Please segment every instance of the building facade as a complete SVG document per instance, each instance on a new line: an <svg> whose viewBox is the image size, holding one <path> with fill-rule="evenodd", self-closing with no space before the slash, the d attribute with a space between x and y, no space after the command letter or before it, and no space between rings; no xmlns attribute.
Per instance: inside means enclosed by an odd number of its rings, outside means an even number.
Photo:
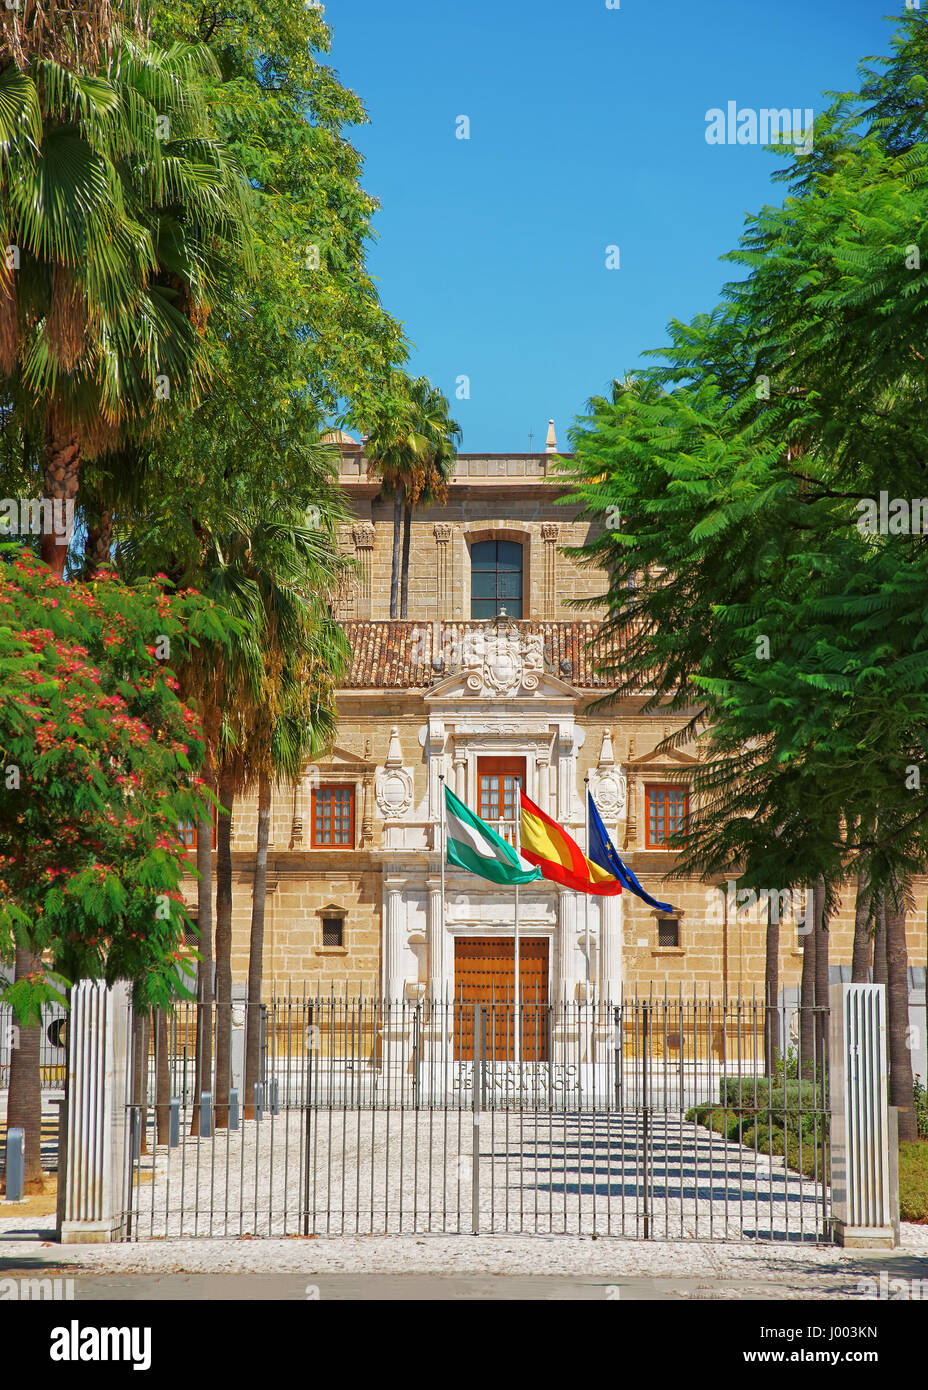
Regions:
<svg viewBox="0 0 928 1390"><path fill-rule="evenodd" d="M659 752L659 744L683 722L678 716L643 712L643 699L597 708L609 689L593 671L587 644L595 629L603 575L572 560L568 549L587 540L590 528L562 504L548 454L459 456L446 506L417 509L412 522L407 620L389 619L394 509L368 474L360 445L341 437L341 481L356 514L341 540L357 562L353 581L339 597L339 610L355 655L339 698L339 739L328 757L306 768L298 785L276 788L273 804L264 959L265 992L307 990L411 1000L490 989L502 997L513 984L514 893L450 868L445 875L443 912L439 818L443 779L478 815L511 830L519 784L583 845L585 788L589 785L612 839L649 893L674 907L661 913L630 893L597 900L542 881L519 893L522 990L542 1002L637 990L763 992L765 908L736 898L733 887L669 878L676 857L666 842L687 814L697 747ZM256 824L255 802L246 798L233 814L234 979L246 979ZM781 938L781 983L788 993L798 987L802 958L799 903L785 904ZM850 894L829 927L832 972L851 963L854 903ZM909 923L910 961L924 963L924 911Z"/></svg>

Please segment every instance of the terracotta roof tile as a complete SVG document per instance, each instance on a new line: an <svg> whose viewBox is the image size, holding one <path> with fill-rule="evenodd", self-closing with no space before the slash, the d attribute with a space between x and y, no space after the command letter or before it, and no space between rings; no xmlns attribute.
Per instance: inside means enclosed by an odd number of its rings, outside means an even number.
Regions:
<svg viewBox="0 0 928 1390"><path fill-rule="evenodd" d="M455 670L466 634L487 631L487 622L426 622L409 620L353 621L343 625L354 652L351 667L342 689L424 689ZM548 673L584 689L608 689L610 682L595 674L588 644L598 630L599 624L587 621L559 622L520 621L516 626L522 635L541 635ZM433 669L433 657L444 660L445 666Z"/></svg>

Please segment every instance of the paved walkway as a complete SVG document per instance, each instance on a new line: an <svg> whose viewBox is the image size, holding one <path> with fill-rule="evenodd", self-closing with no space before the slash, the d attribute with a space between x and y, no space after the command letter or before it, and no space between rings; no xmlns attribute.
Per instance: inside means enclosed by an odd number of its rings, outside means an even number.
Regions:
<svg viewBox="0 0 928 1390"><path fill-rule="evenodd" d="M133 1200L135 1229L140 1239L204 1235L290 1236L304 1234L304 1196L311 1235L474 1233L474 1131L471 1111L311 1111L285 1112L202 1141L183 1134L180 1147L141 1157ZM637 1238L764 1239L815 1244L825 1224L823 1184L787 1169L782 1160L764 1156L672 1115L653 1116L649 1132L650 1182L646 1193L643 1181L645 1137L641 1115L508 1111L483 1112L477 1143L477 1227L480 1233L617 1235Z"/></svg>
<svg viewBox="0 0 928 1390"><path fill-rule="evenodd" d="M74 1298L320 1298L471 1298L748 1300L862 1299L877 1286L882 1271L891 1279L928 1281L928 1227L904 1226L900 1250L868 1253L755 1242L652 1242L561 1236L352 1237L251 1240L185 1240L100 1246L57 1246L40 1224L3 1217L0 1235L0 1278L74 1279Z"/></svg>

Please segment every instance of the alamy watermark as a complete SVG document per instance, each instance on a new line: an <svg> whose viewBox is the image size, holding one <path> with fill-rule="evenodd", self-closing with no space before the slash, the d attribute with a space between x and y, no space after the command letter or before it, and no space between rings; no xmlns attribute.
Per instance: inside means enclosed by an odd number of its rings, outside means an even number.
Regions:
<svg viewBox="0 0 928 1390"><path fill-rule="evenodd" d="M710 108L705 115L707 126L705 134L706 143L713 145L791 145L801 154L811 154L814 141L814 110L810 108L739 108L736 101L729 100L725 108Z"/></svg>
<svg viewBox="0 0 928 1390"><path fill-rule="evenodd" d="M855 509L858 513L857 528L862 535L911 534L928 534L928 498L915 498L911 499L897 498L890 499L887 491L880 491L878 499L866 498L858 502Z"/></svg>
<svg viewBox="0 0 928 1390"><path fill-rule="evenodd" d="M17 535L54 535L56 544L68 546L74 523L74 499L48 499L0 498L0 539Z"/></svg>

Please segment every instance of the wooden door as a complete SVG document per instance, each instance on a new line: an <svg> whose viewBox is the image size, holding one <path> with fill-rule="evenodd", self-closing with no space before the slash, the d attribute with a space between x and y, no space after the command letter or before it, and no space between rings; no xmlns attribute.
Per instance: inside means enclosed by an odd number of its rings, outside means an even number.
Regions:
<svg viewBox="0 0 928 1390"><path fill-rule="evenodd" d="M455 943L455 1059L474 1060L475 1046L482 1049L486 1061L512 1062L514 1056L514 940L509 938L458 938ZM548 1061L548 939L520 936L521 1024L521 1044L522 1062Z"/></svg>

